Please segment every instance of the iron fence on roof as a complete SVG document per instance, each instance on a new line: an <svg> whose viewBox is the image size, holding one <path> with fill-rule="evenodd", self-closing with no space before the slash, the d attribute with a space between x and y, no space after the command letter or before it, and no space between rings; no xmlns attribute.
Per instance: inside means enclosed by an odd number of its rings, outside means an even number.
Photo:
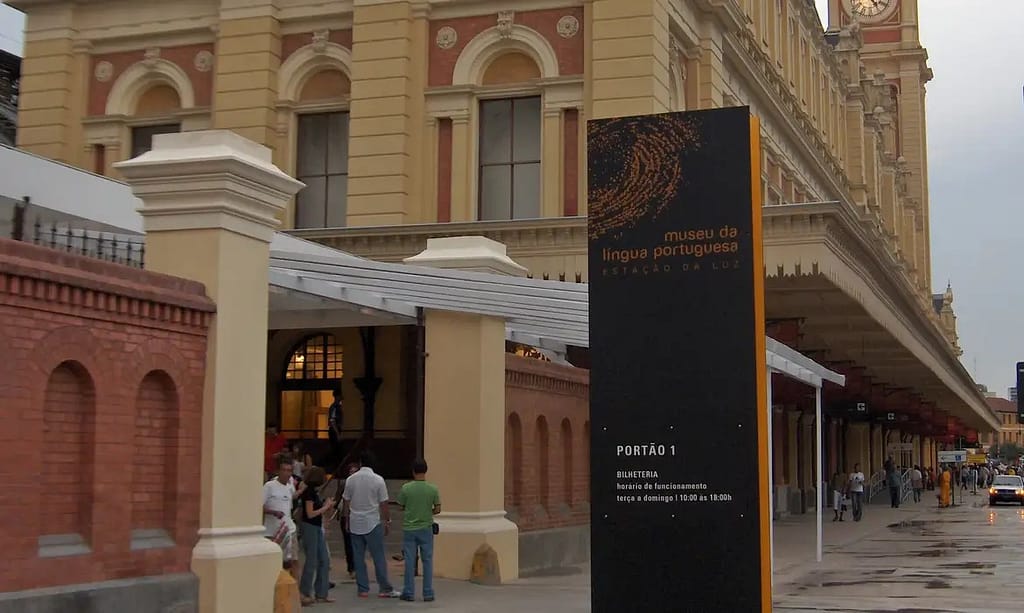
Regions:
<svg viewBox="0 0 1024 613"><path fill-rule="evenodd" d="M77 255L143 269L145 262L145 243L136 236L78 228L74 227L70 222L43 218L42 214L33 211L30 198L26 197L14 206L10 229L10 238Z"/></svg>

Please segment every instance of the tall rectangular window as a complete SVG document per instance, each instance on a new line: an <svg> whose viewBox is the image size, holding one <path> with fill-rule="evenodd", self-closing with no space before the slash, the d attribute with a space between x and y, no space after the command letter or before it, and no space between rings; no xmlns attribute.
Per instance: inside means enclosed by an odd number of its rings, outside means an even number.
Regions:
<svg viewBox="0 0 1024 613"><path fill-rule="evenodd" d="M135 158L152 149L152 141L154 136L160 134L176 133L180 131L180 123L147 126L134 127L131 131L131 158Z"/></svg>
<svg viewBox="0 0 1024 613"><path fill-rule="evenodd" d="M299 115L298 120L296 178L307 185L297 194L296 203L295 228L345 227L346 223L347 206L349 115L346 111Z"/></svg>
<svg viewBox="0 0 1024 613"><path fill-rule="evenodd" d="M541 97L536 97L487 100L480 102L479 159L479 220L527 219L540 217Z"/></svg>

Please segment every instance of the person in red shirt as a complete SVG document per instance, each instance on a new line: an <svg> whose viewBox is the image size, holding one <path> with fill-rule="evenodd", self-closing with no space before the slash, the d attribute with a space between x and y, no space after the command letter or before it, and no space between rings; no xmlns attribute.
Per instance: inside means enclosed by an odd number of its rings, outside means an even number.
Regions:
<svg viewBox="0 0 1024 613"><path fill-rule="evenodd" d="M278 430L277 425L271 424L267 426L265 440L265 458L264 471L269 475L276 474L277 470L275 456L287 448L287 440Z"/></svg>

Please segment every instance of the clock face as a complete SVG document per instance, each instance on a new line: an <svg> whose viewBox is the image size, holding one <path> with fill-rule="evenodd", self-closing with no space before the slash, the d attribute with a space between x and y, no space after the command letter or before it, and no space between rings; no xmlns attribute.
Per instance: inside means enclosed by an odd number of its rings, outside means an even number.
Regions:
<svg viewBox="0 0 1024 613"><path fill-rule="evenodd" d="M849 0L851 12L856 16L869 19L877 19L887 17L895 7L898 0Z"/></svg>

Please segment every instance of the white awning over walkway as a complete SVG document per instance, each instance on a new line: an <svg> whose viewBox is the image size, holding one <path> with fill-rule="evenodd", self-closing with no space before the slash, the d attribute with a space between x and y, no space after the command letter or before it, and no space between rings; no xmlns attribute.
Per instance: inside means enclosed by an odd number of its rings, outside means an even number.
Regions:
<svg viewBox="0 0 1024 613"><path fill-rule="evenodd" d="M320 310L332 304L354 306L366 317L380 317L382 323L411 323L416 321L417 308L457 311L499 317L507 320L507 339L560 353L569 345L589 347L588 294L586 284L529 279L484 273L432 268L372 261L289 237L289 245L272 245L270 279L274 292L283 292L294 299L299 311L311 310L299 304L300 300L320 300ZM770 369L814 387L820 387L826 380L843 386L845 378L773 339L767 338L767 362ZM293 314L286 303L279 301L280 311L272 305L271 320L274 328L310 327L311 320L302 314ZM332 320L325 312L317 325L328 325Z"/></svg>

